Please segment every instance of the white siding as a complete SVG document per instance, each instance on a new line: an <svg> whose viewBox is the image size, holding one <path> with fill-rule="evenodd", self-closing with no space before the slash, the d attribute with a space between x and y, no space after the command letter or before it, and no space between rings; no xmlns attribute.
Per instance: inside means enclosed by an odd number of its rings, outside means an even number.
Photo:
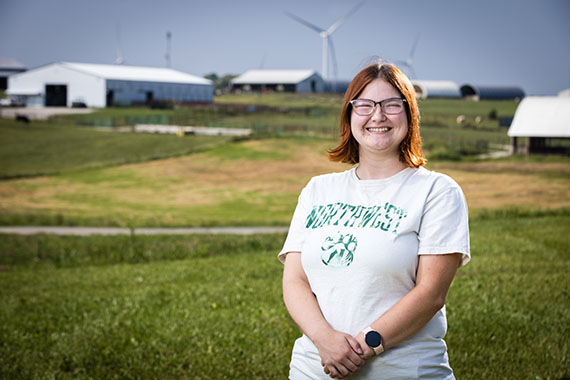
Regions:
<svg viewBox="0 0 570 380"><path fill-rule="evenodd" d="M26 106L43 106L45 103L45 91L46 85L67 85L67 106L70 107L72 102L79 101L83 102L90 107L105 107L105 80L100 78L73 70L67 68L57 64L53 64L8 77L8 84L9 93L17 94L18 92L27 93L37 92L40 96L27 96Z"/></svg>
<svg viewBox="0 0 570 380"><path fill-rule="evenodd" d="M461 93L460 89L458 85L451 81L442 81L420 80L413 80L412 83L416 92L416 96L421 99L430 98L454 98L456 99L461 97Z"/></svg>

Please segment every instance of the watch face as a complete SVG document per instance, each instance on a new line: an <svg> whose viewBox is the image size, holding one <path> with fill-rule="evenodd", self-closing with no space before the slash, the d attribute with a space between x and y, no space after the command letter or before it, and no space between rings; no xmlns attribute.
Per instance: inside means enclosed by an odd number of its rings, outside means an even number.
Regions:
<svg viewBox="0 0 570 380"><path fill-rule="evenodd" d="M365 338L365 342L369 345L368 346L375 348L378 347L381 343L382 339L380 334L376 331L370 331L366 334Z"/></svg>

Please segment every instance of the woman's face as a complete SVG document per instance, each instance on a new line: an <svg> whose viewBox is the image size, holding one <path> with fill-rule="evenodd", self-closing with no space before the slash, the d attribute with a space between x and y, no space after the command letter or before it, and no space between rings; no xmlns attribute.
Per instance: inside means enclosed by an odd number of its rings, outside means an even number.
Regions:
<svg viewBox="0 0 570 380"><path fill-rule="evenodd" d="M351 131L353 136L359 144L359 153L361 158L365 155L377 155L382 156L391 155L395 155L399 157L399 146L407 134L408 130L408 123L405 108L398 114L392 115L388 115L383 112L380 105L376 105L372 114L365 116L358 115L353 108L351 112ZM378 102L391 98L402 98L399 92L390 84L382 79L376 79L365 87L357 99L369 99Z"/></svg>

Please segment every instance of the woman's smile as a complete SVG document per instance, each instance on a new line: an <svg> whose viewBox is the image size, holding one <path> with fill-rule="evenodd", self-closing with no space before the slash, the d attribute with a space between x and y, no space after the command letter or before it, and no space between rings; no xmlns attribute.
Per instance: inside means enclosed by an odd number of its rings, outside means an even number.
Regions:
<svg viewBox="0 0 570 380"><path fill-rule="evenodd" d="M366 130L372 133L386 133L392 130L392 128L390 127L366 127Z"/></svg>

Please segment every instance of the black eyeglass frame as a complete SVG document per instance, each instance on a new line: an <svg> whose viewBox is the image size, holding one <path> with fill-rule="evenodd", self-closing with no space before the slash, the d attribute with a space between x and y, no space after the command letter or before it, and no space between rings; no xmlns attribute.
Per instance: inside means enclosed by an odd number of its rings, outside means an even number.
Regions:
<svg viewBox="0 0 570 380"><path fill-rule="evenodd" d="M397 112L399 113L394 113L386 112L384 108L384 104L387 102L391 101L398 100L402 101L402 105L403 105L408 102L405 98L395 97L391 98L388 98L378 102L370 99L360 98L354 99L350 101L350 103L353 109L358 115L363 116L367 116L372 114L376 108L376 105L379 105L381 109L384 114L392 115L396 115L401 113L402 111ZM359 114L356 110L353 103L357 101L363 101L361 100L368 101L374 104L371 112L367 114ZM404 107L401 109L403 110L406 108Z"/></svg>

